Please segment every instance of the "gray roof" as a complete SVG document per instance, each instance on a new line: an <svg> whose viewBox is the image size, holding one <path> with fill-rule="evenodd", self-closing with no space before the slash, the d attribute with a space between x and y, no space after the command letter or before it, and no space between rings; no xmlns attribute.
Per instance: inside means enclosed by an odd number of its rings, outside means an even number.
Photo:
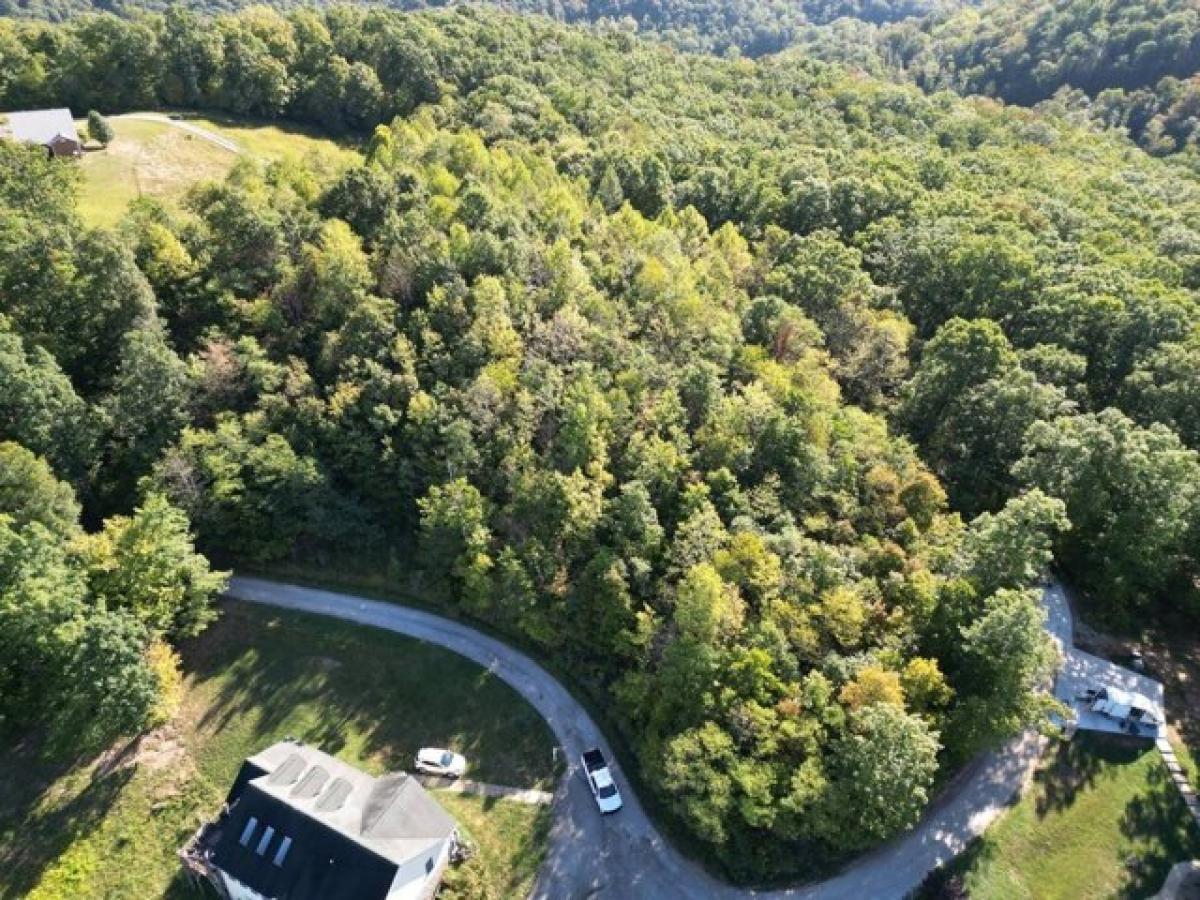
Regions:
<svg viewBox="0 0 1200 900"><path fill-rule="evenodd" d="M249 782L252 786L390 861L400 865L445 840L455 830L455 822L415 779L402 772L377 778L317 749L292 740L276 743L247 761L266 774Z"/></svg>
<svg viewBox="0 0 1200 900"><path fill-rule="evenodd" d="M66 108L0 113L0 137L6 137L33 144L48 145L59 135L79 143L79 139L70 110Z"/></svg>

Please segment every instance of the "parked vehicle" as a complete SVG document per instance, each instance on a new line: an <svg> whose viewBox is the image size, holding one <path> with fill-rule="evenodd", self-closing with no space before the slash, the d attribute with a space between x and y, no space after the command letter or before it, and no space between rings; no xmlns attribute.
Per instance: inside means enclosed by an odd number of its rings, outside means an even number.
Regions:
<svg viewBox="0 0 1200 900"><path fill-rule="evenodd" d="M442 748L421 748L417 754L414 765L418 772L450 778L459 778L466 772L466 759L461 755Z"/></svg>
<svg viewBox="0 0 1200 900"><path fill-rule="evenodd" d="M589 786L601 812L606 814L618 811L623 805L622 800L602 751L596 747L583 752L582 761Z"/></svg>

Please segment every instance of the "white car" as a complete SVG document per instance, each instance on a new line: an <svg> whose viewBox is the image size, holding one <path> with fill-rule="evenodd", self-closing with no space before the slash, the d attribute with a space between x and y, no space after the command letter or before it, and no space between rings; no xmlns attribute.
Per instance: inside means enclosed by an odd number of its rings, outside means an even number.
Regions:
<svg viewBox="0 0 1200 900"><path fill-rule="evenodd" d="M466 759L461 755L442 748L421 748L416 756L414 765L417 771L428 774L451 778L459 778L466 772Z"/></svg>
<svg viewBox="0 0 1200 900"><path fill-rule="evenodd" d="M614 813L622 808L622 799L616 786L604 755L597 747L583 752L582 761L587 781L601 812L605 814Z"/></svg>

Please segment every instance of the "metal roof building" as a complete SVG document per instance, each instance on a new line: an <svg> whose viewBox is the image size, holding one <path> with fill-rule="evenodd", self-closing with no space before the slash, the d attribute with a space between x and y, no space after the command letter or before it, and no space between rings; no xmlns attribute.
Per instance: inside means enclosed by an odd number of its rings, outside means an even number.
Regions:
<svg viewBox="0 0 1200 900"><path fill-rule="evenodd" d="M79 155L82 151L82 144L69 109L64 108L0 113L0 137L46 147L53 155L60 156Z"/></svg>

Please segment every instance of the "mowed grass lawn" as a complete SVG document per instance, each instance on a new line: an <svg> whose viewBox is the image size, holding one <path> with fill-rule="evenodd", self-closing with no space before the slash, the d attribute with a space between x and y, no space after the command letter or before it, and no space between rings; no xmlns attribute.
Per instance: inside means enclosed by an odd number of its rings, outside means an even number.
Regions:
<svg viewBox="0 0 1200 900"><path fill-rule="evenodd" d="M118 222L131 201L143 195L176 204L193 184L223 178L236 161L238 154L169 123L116 117L110 119L117 138L105 149L88 151L80 161L82 176L78 209L86 225L109 227ZM319 160L321 164L338 170L354 163L360 155L352 148L303 130L188 115L186 123L231 139L245 155L268 161L287 158Z"/></svg>
<svg viewBox="0 0 1200 900"><path fill-rule="evenodd" d="M1070 742L1059 744L1043 763L1023 798L945 871L933 877L920 895L928 900L965 896L975 900L1090 900L1094 898L1124 898L1140 900L1157 892L1173 863L1200 857L1200 832L1196 829L1157 752L1144 741L1081 732Z"/></svg>
<svg viewBox="0 0 1200 900"><path fill-rule="evenodd" d="M116 746L96 760L70 767L46 764L27 743L0 749L0 898L111 898L194 897L196 893L181 875L175 854L200 822L215 815L244 757L279 739L292 735L373 772L409 768L415 749L424 744L448 746L465 753L471 765L468 777L522 787L549 786L554 776L552 733L537 713L506 685L472 663L439 648L391 634L317 617L228 603L220 620L201 637L182 647L187 691L175 721L144 739ZM490 897L522 896L528 890L543 855L549 820L548 808L434 792L479 847L479 853L457 880L485 887Z"/></svg>
<svg viewBox="0 0 1200 900"><path fill-rule="evenodd" d="M351 141L338 141L325 136L316 130L289 123L285 125L254 123L225 117L185 114L187 123L214 132L235 142L243 152L262 159L273 160L288 158L301 159L315 157L325 164L336 168L347 167L361 160L361 155Z"/></svg>

